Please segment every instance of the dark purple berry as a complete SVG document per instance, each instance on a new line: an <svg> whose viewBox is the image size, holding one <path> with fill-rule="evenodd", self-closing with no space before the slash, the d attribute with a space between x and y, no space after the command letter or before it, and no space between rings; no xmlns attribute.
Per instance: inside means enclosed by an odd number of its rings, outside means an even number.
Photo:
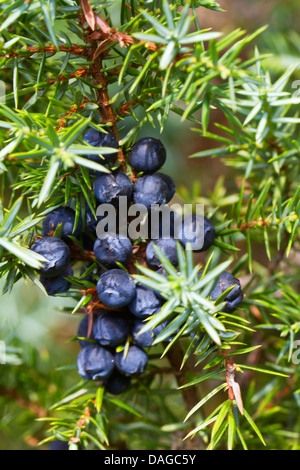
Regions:
<svg viewBox="0 0 300 470"><path fill-rule="evenodd" d="M232 289L223 300L226 302L225 306L222 311L227 313L231 313L236 310L242 301L244 297L243 293L241 289L240 281L236 278L230 273L226 271L222 272L217 280L216 286L214 288L211 293L211 298L215 301L219 297L230 287L234 286Z"/></svg>
<svg viewBox="0 0 300 470"><path fill-rule="evenodd" d="M70 250L67 244L59 238L46 236L37 240L31 247L31 251L32 250L46 258L48 261L44 263L42 267L39 271L42 276L46 277L55 277L63 273L66 269L69 263L70 259Z"/></svg>
<svg viewBox="0 0 300 470"><path fill-rule="evenodd" d="M129 260L132 254L132 245L130 239L126 237L121 237L117 234L109 232L103 234L101 238L97 238L95 242L93 250L98 261L111 267L116 266L116 262L119 262L125 265Z"/></svg>
<svg viewBox="0 0 300 470"><path fill-rule="evenodd" d="M136 180L133 186L133 199L134 203L144 205L147 209L151 209L151 205L156 204L160 205L165 204L170 201L170 192L168 184L157 174L152 174L148 175L144 175Z"/></svg>
<svg viewBox="0 0 300 470"><path fill-rule="evenodd" d="M154 173L162 167L166 160L166 151L163 145L160 140L151 137L147 137L138 140L132 147L131 151L129 155L129 162L132 167L138 172L150 173Z"/></svg>
<svg viewBox="0 0 300 470"><path fill-rule="evenodd" d="M175 234L175 224L180 224L181 220L177 213L172 210L169 205L165 204L158 207L153 207L149 210L148 215L144 223L147 223L148 233L149 238L153 239L168 238L173 238Z"/></svg>
<svg viewBox="0 0 300 470"><path fill-rule="evenodd" d="M94 380L99 379L105 379L110 376L113 371L114 367L114 358L112 354L106 349L98 345L91 344L83 348L79 353L77 358L77 362L78 372L84 379L90 379Z"/></svg>
<svg viewBox="0 0 300 470"><path fill-rule="evenodd" d="M68 237L72 236L76 238L79 237L81 230L81 223L80 218L75 229L75 212L72 208L68 207L60 207L46 215L42 225L42 236L51 236L57 227L61 224L61 237L64 241L68 241Z"/></svg>
<svg viewBox="0 0 300 470"><path fill-rule="evenodd" d="M174 181L170 176L163 173L156 173L156 175L160 177L167 185L169 190L169 201L172 199L175 193L175 183Z"/></svg>
<svg viewBox="0 0 300 470"><path fill-rule="evenodd" d="M148 265L152 268L156 269L160 268L162 264L155 252L153 246L156 245L168 259L173 266L178 266L177 252L176 241L172 238L167 239L152 240L147 246L146 251L146 258Z"/></svg>
<svg viewBox="0 0 300 470"><path fill-rule="evenodd" d="M96 238L96 236L89 232L82 234L82 240L84 250L93 251L94 245Z"/></svg>
<svg viewBox="0 0 300 470"><path fill-rule="evenodd" d="M131 378L119 373L118 371L114 371L110 377L104 381L104 385L106 389L106 391L114 395L118 395L125 392L130 386L131 380Z"/></svg>
<svg viewBox="0 0 300 470"><path fill-rule="evenodd" d="M106 217L107 213L106 213L102 216L97 216L95 217L92 211L88 205L86 205L86 218L85 231L82 235L82 240L84 249L91 251L93 251L95 242L97 237L96 231L98 223L104 218ZM107 230L107 224L104 228L104 230ZM95 214L97 209L98 208L95 208Z"/></svg>
<svg viewBox="0 0 300 470"><path fill-rule="evenodd" d="M117 138L112 132L108 131L105 133L97 130L91 127L83 136L83 140L89 144L95 147L108 147L118 149L119 147L119 143ZM91 154L89 155L85 155L85 159L86 158L102 165L107 163L114 162L118 156L118 152L114 152L100 156Z"/></svg>
<svg viewBox="0 0 300 470"><path fill-rule="evenodd" d="M163 302L162 300L158 298L154 290L144 286L138 285L136 288L136 292L135 296L132 301L128 306L129 311L135 316L142 319L146 318L151 315L152 315L162 306Z"/></svg>
<svg viewBox="0 0 300 470"><path fill-rule="evenodd" d="M98 143L100 140L101 132L95 129L95 128L91 128L87 130L83 136L83 140L89 144L96 147Z"/></svg>
<svg viewBox="0 0 300 470"><path fill-rule="evenodd" d="M94 318L93 331L93 335L96 340L101 346L114 347L119 345L125 343L130 332L130 326L128 322L124 316L114 311L110 311L105 313L98 315Z"/></svg>
<svg viewBox="0 0 300 470"><path fill-rule="evenodd" d="M122 270L118 269L112 269L102 274L99 279L97 285L97 293L99 298L103 304L109 307L114 308L121 308L129 304L133 299L135 295L136 289L134 281L132 277L126 272Z"/></svg>
<svg viewBox="0 0 300 470"><path fill-rule="evenodd" d="M92 344L92 341L87 341L90 340L94 340L93 327L90 335L88 338L88 327L89 317L90 316L86 315L85 316L81 321L79 324L77 333L79 345L83 348ZM87 338L87 340L86 340L82 338Z"/></svg>
<svg viewBox="0 0 300 470"><path fill-rule="evenodd" d="M167 323L165 322L161 324L150 330L144 331L146 332L140 333L140 332L145 325L146 324L144 321L140 320L137 319L134 323L132 331L132 337L136 345L142 348L144 347L148 347L152 346L154 340L163 330L167 325Z"/></svg>
<svg viewBox="0 0 300 470"><path fill-rule="evenodd" d="M96 200L101 204L110 204L117 205L120 196L126 196L130 200L132 193L132 186L131 182L129 178L125 173L120 170L116 171L116 172L109 174L104 173L99 175L95 180L93 184L93 189Z"/></svg>
<svg viewBox="0 0 300 470"><path fill-rule="evenodd" d="M71 282L66 279L66 277L73 276L73 270L71 267L67 267L66 269L61 275L54 277L49 278L49 277L40 276L40 281L44 287L46 291L49 296L53 296L56 294L66 292L70 289L71 285Z"/></svg>
<svg viewBox="0 0 300 470"><path fill-rule="evenodd" d="M49 450L52 451L59 451L57 450L68 451L69 449L69 443L68 441L54 440L55 441L51 441L49 445Z"/></svg>
<svg viewBox="0 0 300 470"><path fill-rule="evenodd" d="M177 228L177 233L176 231L175 236L185 247L188 242L191 243L191 248L196 252L201 252L205 251L214 243L215 237L215 230L214 226L210 220L206 217L194 214L191 214L184 217L181 226Z"/></svg>
<svg viewBox="0 0 300 470"><path fill-rule="evenodd" d="M86 205L86 209L85 213L86 219L86 228L88 231L93 233L96 232L96 228L98 223L100 219L99 217L95 217L92 211L88 205ZM95 214L96 212L96 207L95 209Z"/></svg>
<svg viewBox="0 0 300 470"><path fill-rule="evenodd" d="M128 348L127 354L124 354L124 351L121 351L115 354L115 364L118 371L123 374L128 376L139 375L145 370L148 360L147 354L140 348L137 346L133 345Z"/></svg>

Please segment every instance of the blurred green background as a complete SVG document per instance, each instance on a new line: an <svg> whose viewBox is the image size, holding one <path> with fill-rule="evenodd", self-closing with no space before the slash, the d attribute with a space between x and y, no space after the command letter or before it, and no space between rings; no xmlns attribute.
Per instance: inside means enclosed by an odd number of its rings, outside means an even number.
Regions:
<svg viewBox="0 0 300 470"><path fill-rule="evenodd" d="M79 316L71 316L62 311L63 306L68 305L73 301L62 298L47 297L30 281L26 284L20 280L11 294L0 298L0 340L6 342L7 364L0 364L0 449L33 449L42 435L43 425L35 421L35 417L42 417L50 404L60 397L60 393L77 381L78 377L74 366L79 348L78 344L69 340L76 334ZM211 27L215 30L227 33L239 27L250 32L267 23L269 28L256 42L260 51L274 54L273 58L266 61L267 69L273 74L283 71L292 63L298 60L300 51L299 12L299 0L220 0L220 4L227 12L219 13L202 9L199 13L199 22L202 28ZM160 137L167 147L168 159L163 171L173 177L180 192L183 185L190 191L193 183L199 186L199 196L209 197L220 177L225 177L225 187L230 188L233 176L230 169L226 168L220 160L202 159L187 159L188 155L208 147L211 143L200 138L198 134L190 131L187 124L180 123L178 118L169 120L164 134ZM25 393L23 398L15 396L15 387L24 381ZM140 135L159 136L159 131L146 126ZM4 405L3 395L9 394L13 400L9 403ZM67 365L67 369L58 369ZM252 54L253 48L247 51ZM130 126L130 119L126 125Z"/></svg>

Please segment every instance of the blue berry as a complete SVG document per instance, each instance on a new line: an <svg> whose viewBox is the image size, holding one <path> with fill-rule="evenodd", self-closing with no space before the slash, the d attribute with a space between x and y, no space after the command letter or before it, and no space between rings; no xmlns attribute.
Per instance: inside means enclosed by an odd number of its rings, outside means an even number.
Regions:
<svg viewBox="0 0 300 470"><path fill-rule="evenodd" d="M130 239L126 237L121 237L114 233L109 232L102 235L103 236L95 241L94 248L94 252L96 257L99 262L107 265L111 267L116 266L116 262L119 262L125 265L129 260L132 254L132 245Z"/></svg>
<svg viewBox="0 0 300 470"><path fill-rule="evenodd" d="M155 174L160 177L167 185L169 190L169 201L172 199L175 194L175 183L173 179L168 175L159 172Z"/></svg>
<svg viewBox="0 0 300 470"><path fill-rule="evenodd" d="M106 391L114 395L118 395L125 392L130 386L131 380L131 378L119 373L118 371L114 371L110 377L104 381L104 385L106 389Z"/></svg>
<svg viewBox="0 0 300 470"><path fill-rule="evenodd" d="M89 205L86 204L85 216L86 224L86 229L91 232L96 232L96 228L98 223L100 219L99 217L95 217L92 211L89 206ZM96 209L95 207L95 211L96 213Z"/></svg>
<svg viewBox="0 0 300 470"><path fill-rule="evenodd" d="M66 269L69 263L70 259L70 251L68 245L63 241L59 238L55 237L43 237L34 242L30 249L45 257L48 261L44 263L42 267L39 271L42 276L46 277L55 277L63 273Z"/></svg>
<svg viewBox="0 0 300 470"><path fill-rule="evenodd" d="M49 450L52 451L62 450L63 451L68 451L69 449L69 443L68 441L54 440L55 441L51 441L49 445Z"/></svg>
<svg viewBox="0 0 300 470"><path fill-rule="evenodd" d="M211 297L214 301L224 292L231 286L235 286L224 299L226 303L223 311L227 313L231 313L236 310L242 301L244 297L239 280L234 277L231 273L225 271L221 273L217 280L216 286L214 288L211 293Z"/></svg>
<svg viewBox="0 0 300 470"><path fill-rule="evenodd" d="M145 326L145 322L137 319L134 323L132 331L132 337L136 345L142 348L145 347L151 347L154 340L161 332L167 326L166 322L160 324L151 330L148 330L143 333L140 334L141 329Z"/></svg>
<svg viewBox="0 0 300 470"><path fill-rule="evenodd" d="M121 351L115 354L115 364L118 371L123 374L128 376L139 375L143 372L146 367L148 360L147 354L140 348L137 346L133 345L129 347L126 355L124 355L124 351Z"/></svg>
<svg viewBox="0 0 300 470"><path fill-rule="evenodd" d="M89 144L96 147L98 143L99 139L100 141L101 132L95 129L95 128L91 128L87 130L83 136L83 140Z"/></svg>
<svg viewBox="0 0 300 470"><path fill-rule="evenodd" d="M93 335L96 340L101 346L114 347L119 345L125 343L130 332L130 327L128 322L124 316L114 311L110 311L96 316L94 318L93 331Z"/></svg>
<svg viewBox="0 0 300 470"><path fill-rule="evenodd" d="M215 237L215 229L213 224L207 217L203 217L199 215L193 214L184 217L181 227L181 234L179 230L175 231L176 237L185 247L188 242L193 243L192 247L193 251L197 252L201 252L205 251L214 243ZM201 242L201 234L203 234L203 242L202 247L197 245Z"/></svg>
<svg viewBox="0 0 300 470"><path fill-rule="evenodd" d="M146 251L146 259L149 266L155 269L161 268L161 263L156 254L153 247L154 243L162 252L168 259L173 266L178 266L177 252L176 241L172 238L167 239L160 239L151 241L147 246Z"/></svg>
<svg viewBox="0 0 300 470"><path fill-rule="evenodd" d="M108 131L105 133L97 130L91 127L83 136L83 140L89 144L95 147L108 147L118 149L119 147L119 143L117 138L112 132ZM85 155L85 159L86 158L100 164L104 164L114 162L118 156L118 152L115 152L101 156L95 155L89 154L91 155Z"/></svg>
<svg viewBox="0 0 300 470"><path fill-rule="evenodd" d="M132 277L126 272L122 270L118 269L112 269L102 274L99 279L97 285L97 293L99 298L103 304L109 307L114 308L121 308L129 304L133 299L135 295L136 289L134 281Z"/></svg>
<svg viewBox="0 0 300 470"><path fill-rule="evenodd" d="M98 345L91 344L83 348L79 353L77 358L77 362L78 372L84 379L90 379L94 380L99 379L105 379L110 376L113 371L114 367L114 358L112 354L106 349Z"/></svg>
<svg viewBox="0 0 300 470"><path fill-rule="evenodd" d="M168 184L157 174L151 174L149 175L145 175L141 177L136 180L133 186L133 199L134 203L139 204L143 204L147 209L151 209L151 204L158 204L160 205L165 204L170 201L170 190Z"/></svg>
<svg viewBox="0 0 300 470"><path fill-rule="evenodd" d="M93 189L96 200L101 204L107 203L116 205L120 196L125 196L130 200L132 193L132 186L131 182L129 178L125 173L120 170L110 174L100 174L95 180L93 184Z"/></svg>
<svg viewBox="0 0 300 470"><path fill-rule="evenodd" d="M164 205L156 208L151 208L148 213L147 217L143 223L147 223L148 237L152 239L165 238L173 238L175 234L175 228L176 224L180 223L179 217L168 205Z"/></svg>
<svg viewBox="0 0 300 470"><path fill-rule="evenodd" d="M65 271L60 275L56 277L49 278L49 277L40 276L40 281L44 287L46 291L49 296L53 296L56 294L65 292L69 290L71 286L71 284L66 278L66 277L73 276L73 270L71 267L67 267Z"/></svg>
<svg viewBox="0 0 300 470"><path fill-rule="evenodd" d="M166 160L166 151L163 145L160 140L153 138L146 137L138 140L132 147L131 151L129 155L129 163L136 171L140 172L149 173L153 173L160 169Z"/></svg>
<svg viewBox="0 0 300 470"><path fill-rule="evenodd" d="M89 232L87 233L83 233L82 235L82 239L83 247L85 250L92 251L94 246L96 236Z"/></svg>
<svg viewBox="0 0 300 470"><path fill-rule="evenodd" d="M93 251L94 244L96 239L97 238L96 233L97 224L101 221L104 216L103 217L97 216L95 217L92 211L89 206L89 205L86 204L85 217L85 231L82 235L82 240L84 249L91 251ZM95 207L95 211L96 213L96 209Z"/></svg>
<svg viewBox="0 0 300 470"><path fill-rule="evenodd" d="M75 212L72 208L68 207L60 207L46 215L42 225L42 236L52 235L56 228L61 224L62 233L61 234L61 238L65 241L67 241L69 236L79 237L81 230L81 222L79 218L76 228L74 230L75 220Z"/></svg>
<svg viewBox="0 0 300 470"><path fill-rule="evenodd" d="M83 348L92 344L92 342L80 338L86 338L89 340L94 340L93 327L90 335L88 338L88 325L89 317L90 316L86 315L85 316L79 324L77 332L78 339L79 345Z"/></svg>
<svg viewBox="0 0 300 470"><path fill-rule="evenodd" d="M142 319L146 318L149 316L154 314L162 305L163 301L156 296L155 291L147 287L138 285L136 288L136 292L135 296L132 301L128 306L129 311L135 316Z"/></svg>

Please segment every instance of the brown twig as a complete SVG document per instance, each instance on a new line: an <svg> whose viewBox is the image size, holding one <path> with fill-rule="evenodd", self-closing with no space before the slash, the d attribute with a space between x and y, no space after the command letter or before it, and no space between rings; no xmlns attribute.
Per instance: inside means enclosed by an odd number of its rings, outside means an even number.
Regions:
<svg viewBox="0 0 300 470"><path fill-rule="evenodd" d="M228 399L232 401L236 401L237 406L241 414L243 415L244 411L243 410L243 404L241 396L240 388L239 384L235 381L235 371L237 366L235 363L231 362L227 355L225 351L220 352L224 356L226 363L226 380L228 392Z"/></svg>
<svg viewBox="0 0 300 470"><path fill-rule="evenodd" d="M84 96L84 100L79 106L73 105L72 105L69 112L64 114L60 120L59 121L59 126L56 130L58 131L62 129L65 126L66 122L66 117L68 117L79 111L81 109L82 109L87 102L92 102L94 101L89 100L85 97ZM78 165L74 166L75 169L78 169Z"/></svg>
<svg viewBox="0 0 300 470"><path fill-rule="evenodd" d="M120 138L117 127L117 121L110 102L108 91L108 79L103 71L102 60L103 58L101 52L96 58L95 55L98 47L96 41L91 38L91 36L85 35L85 42L90 46L85 50L85 54L88 61L93 62L90 67L90 72L94 84L97 85L96 92L99 109L103 124L110 123L112 131L120 141ZM118 155L118 159L121 163L121 169L126 171L126 163L125 156L122 149L120 149Z"/></svg>
<svg viewBox="0 0 300 470"><path fill-rule="evenodd" d="M28 56L30 57L32 55L36 53L54 53L58 52L54 45L49 45L42 48L35 46L23 47L21 50L25 52L29 52ZM58 47L59 51L64 52L65 52L77 55L83 55L85 51L85 48L81 46L75 45L68 47L61 45L59 46ZM0 54L0 57L5 57L9 58L16 57L24 57L24 54L18 52L10 51L9 54Z"/></svg>
<svg viewBox="0 0 300 470"><path fill-rule="evenodd" d="M265 220L265 221L261 218L258 219L258 220L247 223L241 224L240 226L236 225L231 227L233 229L238 229L243 231L256 226L262 227L263 226L270 226L270 220Z"/></svg>
<svg viewBox="0 0 300 470"><path fill-rule="evenodd" d="M112 130L119 139L117 124L117 119L110 103L108 91L108 80L103 70L102 62L103 58L107 53L106 48L110 42L117 42L123 47L137 42L129 35L117 32L107 24L105 20L98 15L95 15L95 21L101 32L96 31L85 37L85 42L91 46L86 51L86 57L88 61L93 61L90 70L93 82L97 87L96 91L100 115L104 124L110 123ZM176 378L177 383L179 387L186 384L185 373L189 366L187 363L181 370L183 355L180 345L177 343L168 351L167 356ZM188 412L198 403L197 389L193 387L182 388L182 396ZM131 261L126 267L131 274L136 272L135 261L145 263L145 255L146 243L141 245L138 249L134 248L135 252L135 260ZM93 313L98 304L97 299L93 299L84 311L89 315L89 325L88 329L90 333L93 319ZM118 156L122 169L126 171L126 163L124 154L121 149ZM126 113L130 106L135 103L132 101L120 108L119 113ZM199 436L198 448L203 448L203 442ZM149 48L156 50L155 44L148 43ZM97 46L97 40L102 40L101 44ZM133 180L136 175L132 175Z"/></svg>
<svg viewBox="0 0 300 470"><path fill-rule="evenodd" d="M96 258L93 251L87 250L81 250L81 248L76 244L74 243L70 245L70 250L72 259L74 259L84 261L94 261L97 259Z"/></svg>
<svg viewBox="0 0 300 470"><path fill-rule="evenodd" d="M89 26L94 32L95 28L95 17L91 6L89 0L80 0L80 5L86 20L89 25Z"/></svg>
<svg viewBox="0 0 300 470"><path fill-rule="evenodd" d="M88 74L88 69L85 67L81 67L83 68L78 69L74 72L69 73L67 77L66 76L61 74L57 78L53 79L47 79L46 82L47 80L50 84L54 84L58 82L68 81L69 79L74 78L85 76Z"/></svg>

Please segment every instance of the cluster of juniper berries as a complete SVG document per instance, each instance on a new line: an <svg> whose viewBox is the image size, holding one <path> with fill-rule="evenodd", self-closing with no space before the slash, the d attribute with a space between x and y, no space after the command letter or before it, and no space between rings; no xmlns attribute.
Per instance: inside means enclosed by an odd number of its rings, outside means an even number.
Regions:
<svg viewBox="0 0 300 470"><path fill-rule="evenodd" d="M151 346L155 337L165 328L166 323L159 325L152 330L139 334L146 318L160 311L165 300L156 291L135 282L133 277L119 265L127 266L133 254L133 244L131 238L119 237L117 233L108 232L99 239L95 231L100 218L95 217L91 208L87 205L85 211L85 224L76 219L75 211L70 207L59 207L48 214L43 221L42 236L33 243L31 249L48 259L40 270L40 280L49 295L54 295L68 291L71 286L70 278L74 274L71 266L72 260L72 238L80 238L85 249L93 252L99 266L96 271L84 278L96 284L96 291L101 307L93 309L92 319L86 314L78 327L78 338L81 348L77 360L78 372L84 379L101 380L110 393L120 394L130 386L131 377L142 374L146 367L148 359L145 349ZM168 203L174 195L175 189L174 181L168 175L158 172L166 160L166 151L160 140L153 138L142 138L133 145L128 156L128 162L137 176L133 183L126 173L119 168L115 169L119 146L118 139L110 130L105 133L91 127L83 136L84 141L94 147L114 147L117 151L106 155L89 155L85 157L108 167L111 173L90 172L93 179L93 192L98 205L111 204L118 209L119 196L126 196L129 202L143 204L150 211L153 204L163 205ZM175 230L172 225L169 237L152 239L147 245L145 252L145 261L150 269L164 271L153 247L155 243L173 265L177 266L177 254ZM232 312L239 306L243 297L239 281L228 272L224 272L219 277L210 297L215 301L228 287L235 286L225 299L224 311ZM195 233L196 226L201 224L204 232L204 240L202 248L196 251L205 251L213 244L215 237L214 225L209 219L192 214L183 219L184 228L182 237L176 237L184 247L190 239L189 234ZM81 271L85 272L88 266Z"/></svg>

